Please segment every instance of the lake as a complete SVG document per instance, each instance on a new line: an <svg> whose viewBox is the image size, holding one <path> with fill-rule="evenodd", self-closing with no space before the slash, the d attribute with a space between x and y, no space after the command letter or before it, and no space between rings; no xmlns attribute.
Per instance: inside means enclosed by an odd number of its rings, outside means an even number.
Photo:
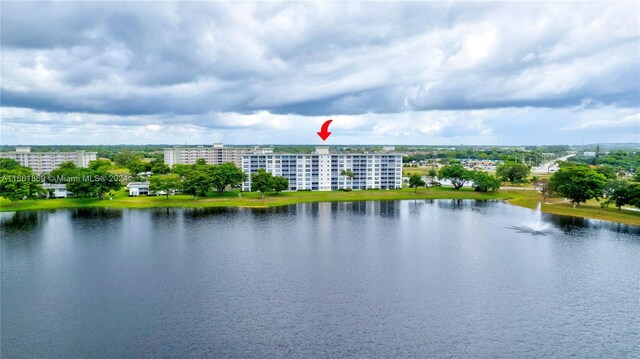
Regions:
<svg viewBox="0 0 640 359"><path fill-rule="evenodd" d="M341 203L309 203L266 209L235 208L118 210L112 209L85 209L8 213L1 213L1 357L219 357L262 358L278 357L365 358L432 357L535 358L539 357L624 358L640 356L640 227L549 215L542 219L550 228L540 236L509 228L528 224L535 216L535 211L498 202L434 200Z"/></svg>

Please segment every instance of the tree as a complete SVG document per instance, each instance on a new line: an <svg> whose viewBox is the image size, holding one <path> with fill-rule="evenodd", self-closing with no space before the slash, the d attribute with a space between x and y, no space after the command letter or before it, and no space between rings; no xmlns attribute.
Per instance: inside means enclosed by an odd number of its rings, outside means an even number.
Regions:
<svg viewBox="0 0 640 359"><path fill-rule="evenodd" d="M289 187L289 183L287 179L285 177L281 176L274 176L272 179L272 187L274 191L278 194L281 191L287 190Z"/></svg>
<svg viewBox="0 0 640 359"><path fill-rule="evenodd" d="M139 159L137 159L128 163L126 167L129 169L132 176L135 176L141 173L150 171L152 166L150 162L143 161Z"/></svg>
<svg viewBox="0 0 640 359"><path fill-rule="evenodd" d="M524 183L526 182L530 172L530 169L525 164L517 162L505 162L497 167L496 175L504 181L510 182L516 184Z"/></svg>
<svg viewBox="0 0 640 359"><path fill-rule="evenodd" d="M462 165L458 163L453 163L455 164L445 165L440 169L438 177L441 179L445 179L450 180L456 191L463 187L463 185L471 179L471 175L470 171L466 170Z"/></svg>
<svg viewBox="0 0 640 359"><path fill-rule="evenodd" d="M415 188L414 193L418 193L417 192L418 187L422 187L426 186L426 182L423 180L421 176L417 174L414 174L410 176L409 181L409 187L411 188Z"/></svg>
<svg viewBox="0 0 640 359"><path fill-rule="evenodd" d="M22 199L27 198L34 197L38 194L43 192L39 178L35 176L30 168L21 166L18 162L10 159L0 159L0 196L8 199L14 203Z"/></svg>
<svg viewBox="0 0 640 359"><path fill-rule="evenodd" d="M184 164L174 164L171 169L171 172L178 174L183 177L194 168L190 165Z"/></svg>
<svg viewBox="0 0 640 359"><path fill-rule="evenodd" d="M345 169L340 172L340 175L348 178L351 180L355 177L355 173L350 169ZM345 183L344 187L346 190L346 180Z"/></svg>
<svg viewBox="0 0 640 359"><path fill-rule="evenodd" d="M113 190L116 191L122 187L122 183L117 178L117 177L103 170L93 170L89 168L78 168L75 173L70 176L66 182L67 190L80 197L91 197L96 196L100 199L104 199L104 194Z"/></svg>
<svg viewBox="0 0 640 359"><path fill-rule="evenodd" d="M427 175L432 180L434 180L437 176L437 172L435 168L436 167L431 167L428 172Z"/></svg>
<svg viewBox="0 0 640 359"><path fill-rule="evenodd" d="M200 159L197 159L194 165L194 167L203 167L208 165L206 161L206 159L202 158L198 158Z"/></svg>
<svg viewBox="0 0 640 359"><path fill-rule="evenodd" d="M600 165L595 168L595 171L605 176L606 179L610 180L614 180L616 179L618 174L616 170L613 166L609 165Z"/></svg>
<svg viewBox="0 0 640 359"><path fill-rule="evenodd" d="M213 187L218 193L218 194L223 195L226 187L230 186L233 187L241 185L243 181L245 181L247 177L245 173L241 169L237 167L232 163L224 163L224 164L213 166L210 171L212 177L212 181Z"/></svg>
<svg viewBox="0 0 640 359"><path fill-rule="evenodd" d="M435 167L432 166L427 173L427 176L428 180L426 184L426 186L432 187L436 186L440 186L440 183L438 182L437 181L438 172L436 171Z"/></svg>
<svg viewBox="0 0 640 359"><path fill-rule="evenodd" d="M251 176L251 191L256 191L261 193L261 198L264 198L264 193L272 190L273 188L272 173L267 172L263 169L259 169L257 173L253 173Z"/></svg>
<svg viewBox="0 0 640 359"><path fill-rule="evenodd" d="M0 158L0 170L16 170L22 168L22 167L19 162L15 160L7 158Z"/></svg>
<svg viewBox="0 0 640 359"><path fill-rule="evenodd" d="M57 169L51 171L46 178L46 182L53 183L61 184L65 184L72 180L79 175L79 168L72 162L62 162Z"/></svg>
<svg viewBox="0 0 640 359"><path fill-rule="evenodd" d="M640 184L619 180L609 180L605 185L603 193L605 200L602 205L604 208L613 202L619 211L623 205L632 205L640 207Z"/></svg>
<svg viewBox="0 0 640 359"><path fill-rule="evenodd" d="M536 176L532 176L530 180L530 183L535 187L537 186L540 180L540 177Z"/></svg>
<svg viewBox="0 0 640 359"><path fill-rule="evenodd" d="M636 182L640 182L640 168L639 168L637 169L636 170L634 176L634 181Z"/></svg>
<svg viewBox="0 0 640 359"><path fill-rule="evenodd" d="M587 200L595 198L600 198L603 194L604 187L606 182L605 176L586 166L578 165L561 167L557 172L552 175L550 180L553 187L556 192L566 198L570 199L574 205L586 202Z"/></svg>
<svg viewBox="0 0 640 359"><path fill-rule="evenodd" d="M547 201L545 200L552 195L553 195L553 189L548 179L542 178L544 179L540 179L537 183L537 187L543 197L543 201Z"/></svg>
<svg viewBox="0 0 640 359"><path fill-rule="evenodd" d="M28 198L31 194L29 187L26 182L18 179L12 176L16 175L21 176L18 172L2 170L2 173L0 177L0 195L5 198L9 199L11 202L15 203L22 199Z"/></svg>
<svg viewBox="0 0 640 359"><path fill-rule="evenodd" d="M199 195L205 195L208 190L212 187L212 180L209 174L205 172L198 170L193 169L187 173L183 182L183 192L189 194L193 195L196 201Z"/></svg>
<svg viewBox="0 0 640 359"><path fill-rule="evenodd" d="M181 177L177 174L162 174L149 177L149 190L158 193L163 193L165 194L167 201L170 193L179 190L182 186L182 181Z"/></svg>
<svg viewBox="0 0 640 359"><path fill-rule="evenodd" d="M479 171L475 171L472 175L473 182L473 186L474 190L480 192L495 191L499 189L501 184L501 180L494 176L487 174L489 173Z"/></svg>
<svg viewBox="0 0 640 359"><path fill-rule="evenodd" d="M111 169L113 166L110 160L101 158L90 162L88 168L94 170L106 170L104 171Z"/></svg>
<svg viewBox="0 0 640 359"><path fill-rule="evenodd" d="M129 163L135 160L136 160L140 159L140 155L133 152L131 150L125 149L114 156L114 161L120 166L124 167L128 167Z"/></svg>
<svg viewBox="0 0 640 359"><path fill-rule="evenodd" d="M640 208L640 184L636 183L631 183L628 188L627 191L628 200L627 203L628 204L637 208Z"/></svg>
<svg viewBox="0 0 640 359"><path fill-rule="evenodd" d="M98 170L93 172L94 179L97 179L97 183L95 185L96 193L99 199L103 199L105 193L112 191L117 191L122 188L122 184L119 180L118 177L113 175L108 172Z"/></svg>
<svg viewBox="0 0 640 359"><path fill-rule="evenodd" d="M66 162L61 164L58 169L51 171L47 179L50 183L61 183L67 185L67 190L79 197L91 197L96 196L101 199L104 199L104 194L113 190L118 190L123 186L117 176L107 172L106 168L111 167L111 163L107 160L100 160L92 161L89 168L79 168L71 162Z"/></svg>
<svg viewBox="0 0 640 359"><path fill-rule="evenodd" d="M157 160L152 163L151 172L154 174L166 174L170 172L171 172L171 168L163 162Z"/></svg>

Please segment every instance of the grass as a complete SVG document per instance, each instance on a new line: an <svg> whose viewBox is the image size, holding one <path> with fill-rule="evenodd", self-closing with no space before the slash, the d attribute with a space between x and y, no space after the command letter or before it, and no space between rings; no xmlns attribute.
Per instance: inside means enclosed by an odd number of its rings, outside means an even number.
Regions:
<svg viewBox="0 0 640 359"><path fill-rule="evenodd" d="M242 207L269 207L310 202L324 202L378 200L438 199L504 200L515 205L534 209L542 198L537 192L528 190L503 190L496 192L479 193L469 189L454 190L451 188L441 187L428 189L420 188L416 194L413 189L391 190L374 190L345 192L341 191L319 192L287 192L267 195L262 200L259 193L242 192L234 191L225 192L223 196L213 193L195 200L192 196L182 195L170 196L168 200L163 196L151 196L129 197L125 190L117 191L112 200L89 198L83 199L79 198L32 200L20 201L14 204L4 198L0 198L0 211L43 210L52 209L97 207L120 208L158 208L173 207L192 208L237 206ZM614 208L602 209L596 201L574 208L569 203L562 203L560 199L551 199L541 207L544 212L564 215L598 219L636 225L640 225L640 212L627 210L619 211Z"/></svg>
<svg viewBox="0 0 640 359"><path fill-rule="evenodd" d="M640 212L629 210L619 210L613 207L607 208L601 208L600 203L594 200L589 201L574 208L570 202L565 202L560 198L547 198L541 206L541 210L546 213L561 215L587 218L596 219L640 226ZM520 206L535 209L539 202L542 202L542 198L538 192L525 190L519 191L511 191L514 192L519 192L516 196L508 200L509 203Z"/></svg>
<svg viewBox="0 0 640 359"><path fill-rule="evenodd" d="M431 168L431 166L423 166L419 167L403 167L403 176L408 177L414 174L417 174L422 176L426 176ZM438 171L438 168L436 168L436 171Z"/></svg>
<svg viewBox="0 0 640 359"><path fill-rule="evenodd" d="M465 189L460 191L444 188L425 189L421 188L415 194L413 189L352 191L348 192L339 191L321 192L304 191L298 192L283 192L279 194L270 194L261 199L259 193L243 192L239 198L239 191L227 191L222 197L215 193L210 193L205 197L199 197L196 201L192 196L184 195L170 196L168 200L163 196L151 196L129 197L126 191L118 191L112 200L107 199L101 200L93 198L78 198L31 200L20 201L15 204L0 197L0 211L9 211L88 207L133 208L166 207L216 207L229 206L252 207L268 207L285 205L304 202L323 202L346 201L379 200L424 199L504 199L512 198L509 194L501 192L480 193Z"/></svg>

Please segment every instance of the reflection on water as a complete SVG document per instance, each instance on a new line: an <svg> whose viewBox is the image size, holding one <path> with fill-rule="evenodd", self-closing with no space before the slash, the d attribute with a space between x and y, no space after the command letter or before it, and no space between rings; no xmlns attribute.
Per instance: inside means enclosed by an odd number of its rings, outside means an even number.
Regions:
<svg viewBox="0 0 640 359"><path fill-rule="evenodd" d="M255 218L268 217L274 214L293 216L300 215L327 216L334 216L346 212L353 215L398 218L402 209L399 203L404 202L409 213L419 213L424 206L436 207L445 210L470 211L484 214L495 205L496 201L454 200L430 200L382 201L332 202L328 203L303 203L285 206L258 208L219 207L199 208L156 208L145 210L129 210L139 212L138 215L145 213L150 214L153 220L159 220L165 218L175 218L180 215L192 219L207 219L213 216L230 216L242 214L251 216ZM122 219L123 215L127 210L108 208L79 208L60 211L36 211L0 212L0 222L4 230L31 230L41 225L40 221L46 220L50 214L61 213L67 213L74 219ZM640 234L640 227L618 223L567 216L544 214L544 222L552 225L553 230L558 230L568 233L588 228L595 229L604 229L622 233L635 234ZM547 232L534 229L529 226L519 225L515 216L502 223L504 227L523 233L543 234ZM329 210L322 211L323 207ZM524 219L529 222L529 217Z"/></svg>
<svg viewBox="0 0 640 359"><path fill-rule="evenodd" d="M119 209L107 208L79 208L67 210L71 213L72 218L77 219L89 219L93 218L106 219L117 219L122 217L123 211Z"/></svg>
<svg viewBox="0 0 640 359"><path fill-rule="evenodd" d="M8 231L29 231L34 230L38 226L39 222L39 218L42 212L30 211L22 211L20 212L0 212L0 225Z"/></svg>
<svg viewBox="0 0 640 359"><path fill-rule="evenodd" d="M270 208L159 208L144 210L93 209L0 213L0 235L2 275L0 338L3 357L384 357L633 357L640 338L637 328L640 317L636 294L640 292L640 227L545 214L544 221L554 229L545 236L534 236L504 227L519 226L535 215L534 211L493 201L448 200L411 200L407 201L312 203Z"/></svg>
<svg viewBox="0 0 640 359"><path fill-rule="evenodd" d="M183 211L185 216L194 219L202 218L206 218L213 215L222 215L236 213L240 210L240 208L232 207L209 207L207 208L190 208L180 210Z"/></svg>
<svg viewBox="0 0 640 359"><path fill-rule="evenodd" d="M505 228L511 229L517 232L518 233L525 233L534 235L538 235L545 236L552 231L548 229L542 230L535 229L531 227L527 226L506 226Z"/></svg>

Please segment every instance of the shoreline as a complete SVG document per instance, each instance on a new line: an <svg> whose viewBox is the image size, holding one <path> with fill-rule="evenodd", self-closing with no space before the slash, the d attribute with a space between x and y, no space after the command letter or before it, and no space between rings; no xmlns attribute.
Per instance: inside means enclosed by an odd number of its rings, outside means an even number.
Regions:
<svg viewBox="0 0 640 359"><path fill-rule="evenodd" d="M223 207L265 208L289 205L299 203L328 202L378 201L387 200L428 200L432 199L455 200L500 200L513 205L533 209L543 200L536 191L507 189L494 192L476 192L469 189L455 190L445 187L436 188L420 189L415 194L413 189L391 190L380 190L312 192L286 192L268 195L261 199L259 193L245 192L238 198L238 191L230 191L221 196L213 194L194 200L192 196L180 195L170 196L168 200L163 196L150 196L130 197L123 190L116 193L112 200L106 199L101 200L93 198L71 198L27 200L14 204L0 197L0 212L8 212L84 208L124 208L133 209L156 208L198 208ZM640 226L640 212L627 210L618 211L617 208L602 208L596 203L583 204L575 208L568 203L548 198L541 208L542 212L551 214L601 220L629 225Z"/></svg>

